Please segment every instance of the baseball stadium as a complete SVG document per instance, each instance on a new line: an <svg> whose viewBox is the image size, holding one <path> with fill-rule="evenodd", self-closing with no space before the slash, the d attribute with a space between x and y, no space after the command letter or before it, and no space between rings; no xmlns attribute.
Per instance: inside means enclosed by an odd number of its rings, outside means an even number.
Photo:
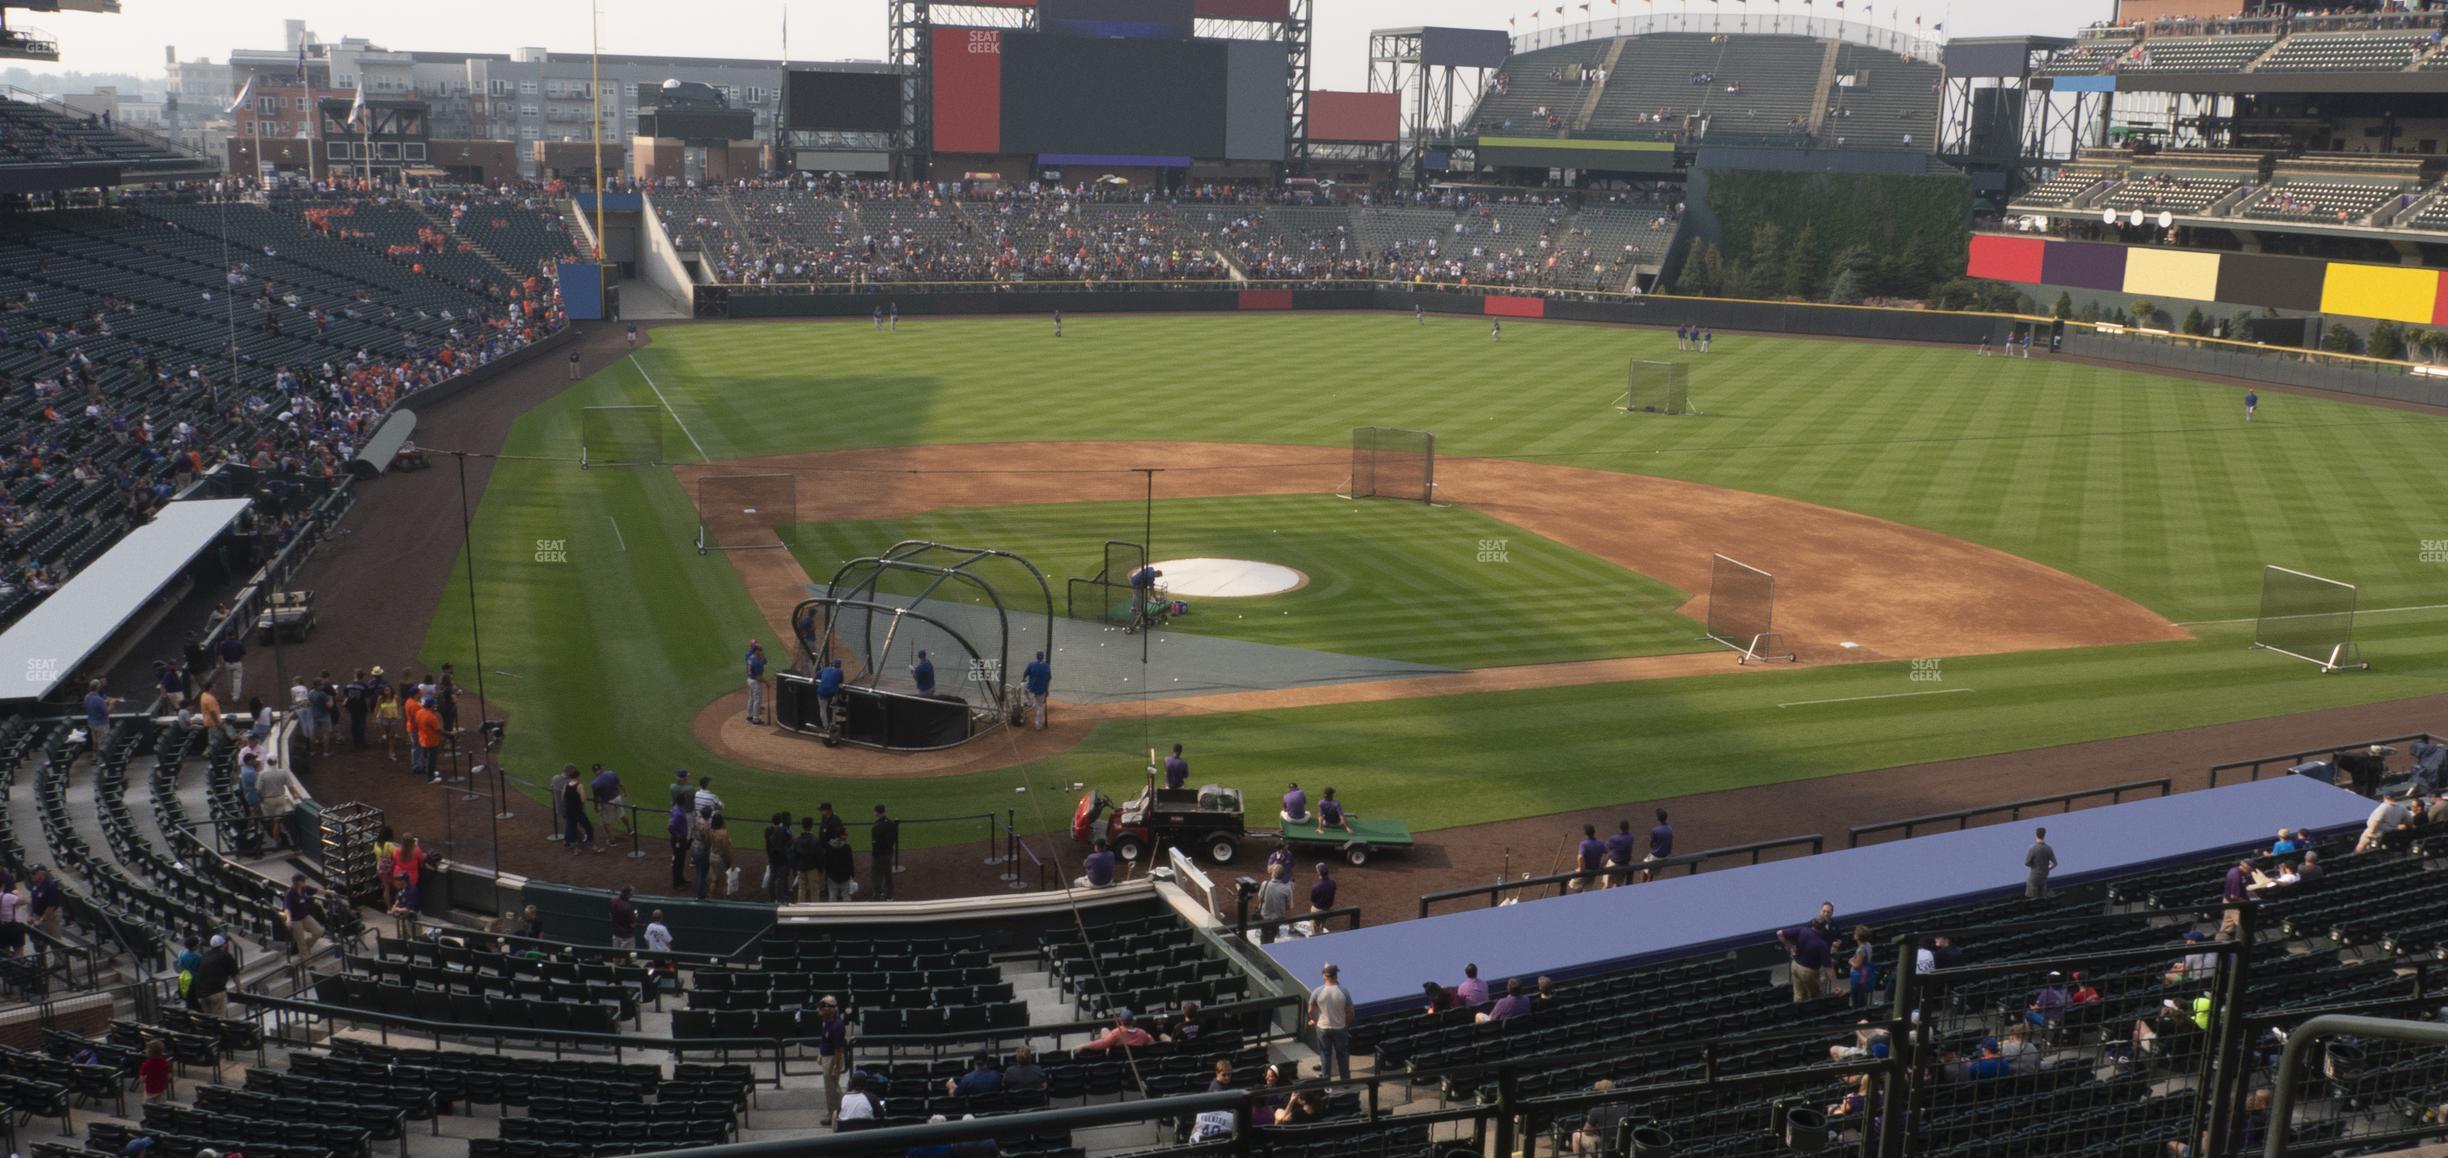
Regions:
<svg viewBox="0 0 2448 1158"><path fill-rule="evenodd" d="M658 43L639 4L536 18L587 49L516 48L501 30L322 4L281 41L79 93L12 86L0 104L0 665L25 671L0 707L0 1125L29 1158L590 1158L685 1151L704 1158L1696 1158L2441 1154L2448 1142L2448 456L2448 238L2448 10L2428 1L2143 0L1962 18L1938 4L1488 4L1464 27L1380 0L877 0L762 12L709 14L723 57L605 51ZM0 0L0 53L48 85L148 19L138 0Z"/></svg>

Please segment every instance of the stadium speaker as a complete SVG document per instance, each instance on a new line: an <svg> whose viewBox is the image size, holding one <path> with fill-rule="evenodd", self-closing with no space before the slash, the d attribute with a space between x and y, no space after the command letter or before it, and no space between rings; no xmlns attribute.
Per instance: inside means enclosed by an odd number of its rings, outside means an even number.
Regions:
<svg viewBox="0 0 2448 1158"><path fill-rule="evenodd" d="M1673 1138L1665 1131L1654 1125L1644 1125L1633 1128L1630 1137L1630 1153L1633 1158L1671 1158L1674 1146Z"/></svg>

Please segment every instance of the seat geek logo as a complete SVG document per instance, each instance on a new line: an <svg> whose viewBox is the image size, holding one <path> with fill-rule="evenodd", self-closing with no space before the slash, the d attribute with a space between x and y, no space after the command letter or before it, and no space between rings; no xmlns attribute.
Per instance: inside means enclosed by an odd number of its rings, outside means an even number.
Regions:
<svg viewBox="0 0 2448 1158"><path fill-rule="evenodd" d="M1501 538L1478 539L1476 558L1479 563L1509 563L1509 540Z"/></svg>
<svg viewBox="0 0 2448 1158"><path fill-rule="evenodd" d="M966 50L969 55L1000 55L1000 31L972 31L969 36Z"/></svg>
<svg viewBox="0 0 2448 1158"><path fill-rule="evenodd" d="M534 559L538 563L568 563L567 539L537 539L535 543Z"/></svg>
<svg viewBox="0 0 2448 1158"><path fill-rule="evenodd" d="M2421 539L2418 562L2426 564L2448 563L2448 539Z"/></svg>

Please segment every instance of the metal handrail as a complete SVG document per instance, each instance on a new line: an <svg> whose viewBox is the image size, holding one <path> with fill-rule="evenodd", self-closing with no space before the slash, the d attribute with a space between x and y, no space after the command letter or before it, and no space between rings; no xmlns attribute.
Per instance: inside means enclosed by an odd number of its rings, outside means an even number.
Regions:
<svg viewBox="0 0 2448 1158"><path fill-rule="evenodd" d="M1653 875L1676 868L1686 869L1685 875L1695 875L1707 861L1747 855L1752 866L1761 863L1761 853L1782 848L1808 845L1812 856L1824 851L1825 837L1816 833L1770 839L1635 863L1623 869ZM1431 906L1437 902L1487 895L1490 907L1495 907L1503 893L1556 886L1560 897L1569 881L1612 875L1617 869L1609 866L1592 873L1577 869L1570 871L1432 892L1419 896L1418 917L1429 917Z"/></svg>
<svg viewBox="0 0 2448 1158"><path fill-rule="evenodd" d="M2008 822L2021 819L2025 809L2063 804L2062 812L2070 812L2075 801L2100 796L2108 796L2112 803L2121 803L2124 793L2156 789L2158 796L2165 797L2173 792L2172 778L2157 778L1998 804L1851 827L1848 831L1847 848L1859 847L1865 835L1901 829L1906 837L1912 836L1916 827L1954 821L1958 832L1969 828L1970 818L2002 811L2009 812Z"/></svg>
<svg viewBox="0 0 2448 1158"><path fill-rule="evenodd" d="M2304 1062L2313 1045L2336 1036L2353 1035L2434 1046L2448 1046L2448 1024L2336 1014L2316 1016L2296 1027L2288 1036L2278 1068L2263 1153L2266 1158L2286 1158L2294 1154L2333 1153L2339 1141L2298 1148L2290 1145L2293 1111L2302 1089ZM2436 1124L2382 1134L2360 1135L2346 1141L2359 1145L2422 1141L2439 1136L2442 1127Z"/></svg>
<svg viewBox="0 0 2448 1158"><path fill-rule="evenodd" d="M2259 781L2264 765L2280 764L2290 768L2315 756L2326 756L2332 759L2350 750L2378 746L2392 747L2419 742L2438 744L2441 740L2432 734L2426 732L2373 740L2360 740L2342 744L2324 746L2285 755L2276 755L2213 765L2209 770L2209 787L2219 787L2222 774L2249 768L2248 781Z"/></svg>
<svg viewBox="0 0 2448 1158"><path fill-rule="evenodd" d="M633 1049L674 1053L748 1052L816 1046L822 1039L812 1036L784 1037L643 1037L626 1034L432 1021L416 1017L315 1001L232 991L230 1000L335 1020L347 1020L413 1029L438 1036L523 1040L572 1045L611 1046L616 1052ZM982 1041L1060 1037L1069 1034L1096 1034L1112 1027L1111 1018L936 1034L858 1034L848 1039L855 1045L943 1049L973 1046ZM1258 1014L1301 1005L1306 995L1280 995L1201 1007L1201 1017L1222 1019L1244 1014Z"/></svg>

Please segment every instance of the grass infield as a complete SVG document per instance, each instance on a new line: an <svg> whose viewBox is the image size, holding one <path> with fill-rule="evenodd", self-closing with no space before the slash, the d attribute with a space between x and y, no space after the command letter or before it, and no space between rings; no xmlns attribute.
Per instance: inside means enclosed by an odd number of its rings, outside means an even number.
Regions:
<svg viewBox="0 0 2448 1158"><path fill-rule="evenodd" d="M2365 610L2447 603L2447 489L2441 418L2289 396L2265 396L2257 422L2242 424L2241 390L2071 363L1976 358L1969 350L1731 336L1694 364L1691 394L1705 414L1670 419L1612 413L1627 359L1675 359L1670 333L1523 323L1492 345L1481 322L1369 315L1074 317L1058 344L1040 319L911 320L893 335L850 324L666 327L636 360L609 367L518 421L509 453L575 457L579 408L664 398L709 458L932 442L1163 437L1346 446L1352 426L1395 425L1437 431L1440 451L1664 475L1851 509L1979 542L2080 575L2181 622L2250 619L2265 562L2357 582ZM1923 689L1901 664L1599 686L1102 726L1073 753L995 774L902 783L850 783L729 768L693 743L687 722L737 682L740 645L768 631L724 560L694 555L690 499L665 471L502 462L475 525L489 690L513 712L508 767L538 781L562 760L605 761L645 785L682 766L719 776L736 812L803 811L821 796L889 799L904 816L1005 808L1017 786L1125 782L1152 742L1192 744L1201 778L1259 788L1287 778L1335 783L1355 803L1426 828L2429 694L2448 686L2448 611L2366 614L2357 629L2374 671L2330 675L2247 648L2250 623L2202 625L2191 642L1943 661L1943 695L1856 700ZM1314 588L1279 597L1298 623L1244 629L1267 641L1468 666L1671 649L1673 592L1520 532L1452 534L1469 511L1413 511L1425 521L1364 542L1315 537L1299 546ZM926 526L1029 554L1052 573L1086 574L1103 538L1134 538L1135 515L1085 505L810 528L801 554L828 560ZM1335 516L1336 500L1295 498L1171 502L1160 509L1159 555L1227 552L1260 530ZM468 606L456 585L437 611L425 659L468 655ZM1510 538L1516 568L1435 565L1483 537ZM1563 622L1601 580L1642 591L1611 615ZM666 423L667 453L682 462L698 455L677 424ZM1425 601L1454 613L1410 618L1403 609Z"/></svg>
<svg viewBox="0 0 2448 1158"><path fill-rule="evenodd" d="M1675 613L1688 594L1467 509L1301 495L1181 500L1156 504L1157 558L1206 557L1251 559L1291 566L1309 579L1299 590L1266 597L1191 600L1193 612L1169 630L1460 668L1501 666L1702 650L1693 621ZM994 546L1019 553L1047 572L1061 614L1066 579L1095 577L1105 539L1135 540L1143 533L1141 503L1090 503L951 511L916 519L803 526L795 549L811 577L822 583L844 560L873 555L904 539Z"/></svg>

